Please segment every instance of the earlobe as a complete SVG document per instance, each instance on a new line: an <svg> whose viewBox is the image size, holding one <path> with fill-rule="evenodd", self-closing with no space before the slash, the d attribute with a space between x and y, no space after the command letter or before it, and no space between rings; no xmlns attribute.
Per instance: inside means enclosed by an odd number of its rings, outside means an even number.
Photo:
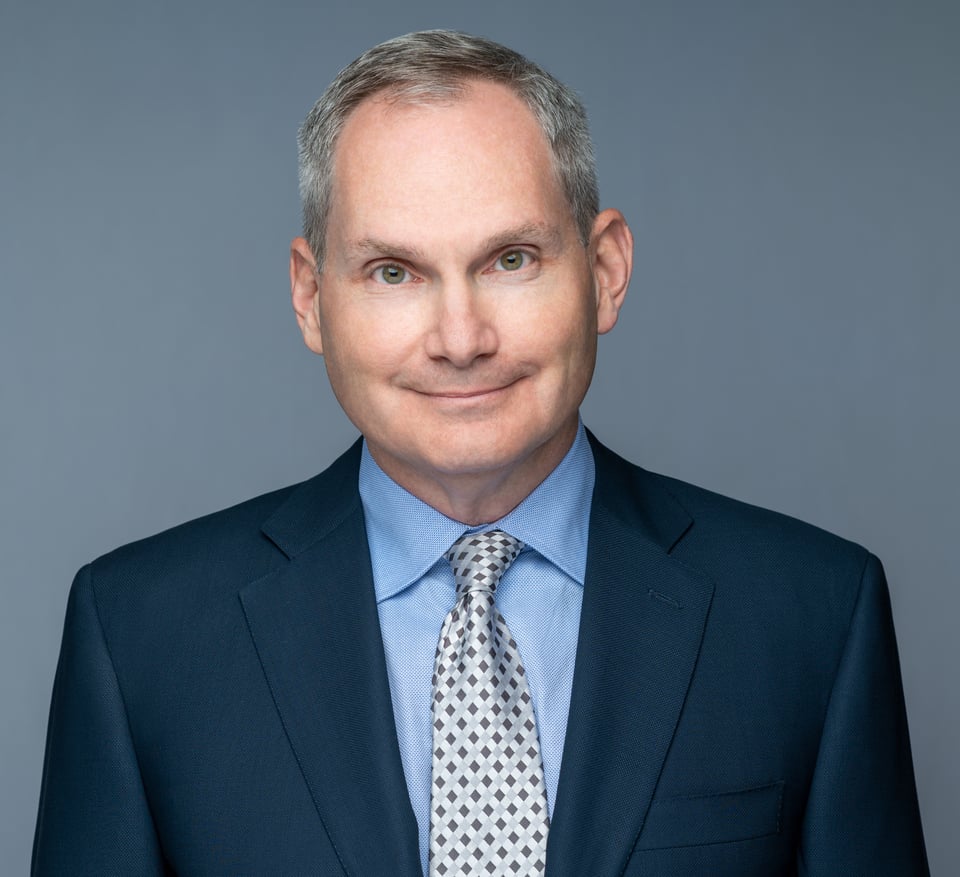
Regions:
<svg viewBox="0 0 960 877"><path fill-rule="evenodd" d="M633 237L624 217L618 210L608 209L597 215L591 237L591 247L597 303L597 324L598 334L609 332L615 325L627 291L632 270L633 250Z"/></svg>
<svg viewBox="0 0 960 877"><path fill-rule="evenodd" d="M316 265L312 252L306 240L300 236L291 241L290 254L290 276L292 305L306 345L314 352L322 355L322 340L317 312L319 287Z"/></svg>

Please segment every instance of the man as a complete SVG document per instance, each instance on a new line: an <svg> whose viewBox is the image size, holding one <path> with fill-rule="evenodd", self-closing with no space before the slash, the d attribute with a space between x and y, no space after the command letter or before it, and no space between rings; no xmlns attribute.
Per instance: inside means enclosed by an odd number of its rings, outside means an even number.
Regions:
<svg viewBox="0 0 960 877"><path fill-rule="evenodd" d="M880 564L864 550L814 528L633 467L586 434L577 415L594 367L597 335L613 329L630 277L632 240L621 213L600 210L584 113L574 95L529 61L498 45L460 34L427 31L372 48L342 72L307 118L299 137L305 232L291 247L292 301L306 344L323 357L333 389L364 440L315 478L116 551L81 570L72 589L54 695L34 860L37 874L379 874L722 875L927 874L888 598Z"/></svg>

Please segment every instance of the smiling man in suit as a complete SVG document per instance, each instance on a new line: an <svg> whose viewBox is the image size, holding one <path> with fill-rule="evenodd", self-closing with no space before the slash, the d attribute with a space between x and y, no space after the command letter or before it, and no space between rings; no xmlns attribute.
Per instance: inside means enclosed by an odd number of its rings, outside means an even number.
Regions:
<svg viewBox="0 0 960 877"><path fill-rule="evenodd" d="M888 597L880 565L866 550L809 526L640 469L615 456L585 431L577 413L592 376L598 335L613 329L630 279L632 238L620 212L600 209L585 116L576 96L530 61L489 41L447 32L425 32L382 43L344 69L308 116L299 137L305 232L291 247L292 303L307 346L323 356L333 390L364 438L318 477L112 552L81 570L71 594L52 708L34 860L35 874L380 874L723 875L927 874Z"/></svg>

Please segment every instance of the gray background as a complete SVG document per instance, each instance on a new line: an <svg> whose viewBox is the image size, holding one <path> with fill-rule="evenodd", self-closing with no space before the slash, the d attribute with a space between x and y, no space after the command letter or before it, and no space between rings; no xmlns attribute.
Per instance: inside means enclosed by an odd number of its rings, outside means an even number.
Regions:
<svg viewBox="0 0 960 877"><path fill-rule="evenodd" d="M952 873L960 856L955 820L960 810L956 532L958 528L958 227L960 132L960 19L957 3L610 2L352 3L4 2L0 15L0 543L3 601L0 617L0 865L5 874L26 872L36 809L46 717L68 586L81 563L126 541L312 474L327 464L354 436L327 388L321 365L300 343L287 299L287 245L298 229L294 137L300 119L338 68L381 38L424 27L453 26L492 36L528 53L581 92L590 110L598 151L604 205L622 207L637 234L637 269L621 324L601 345L599 371L583 414L602 440L642 464L818 523L870 547L883 558L891 582L921 801L934 873Z"/></svg>

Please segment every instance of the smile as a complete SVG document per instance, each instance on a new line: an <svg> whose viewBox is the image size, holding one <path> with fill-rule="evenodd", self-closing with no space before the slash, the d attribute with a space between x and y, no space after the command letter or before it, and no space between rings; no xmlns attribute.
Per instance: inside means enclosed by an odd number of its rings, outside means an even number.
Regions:
<svg viewBox="0 0 960 877"><path fill-rule="evenodd" d="M415 391L432 399L443 400L460 401L481 400L491 398L513 386L520 378L505 384L485 388L440 390L436 391L419 390Z"/></svg>
<svg viewBox="0 0 960 877"><path fill-rule="evenodd" d="M443 398L473 398L491 394L505 388L499 387L494 388L470 391L444 392L438 392L426 394L436 397Z"/></svg>

